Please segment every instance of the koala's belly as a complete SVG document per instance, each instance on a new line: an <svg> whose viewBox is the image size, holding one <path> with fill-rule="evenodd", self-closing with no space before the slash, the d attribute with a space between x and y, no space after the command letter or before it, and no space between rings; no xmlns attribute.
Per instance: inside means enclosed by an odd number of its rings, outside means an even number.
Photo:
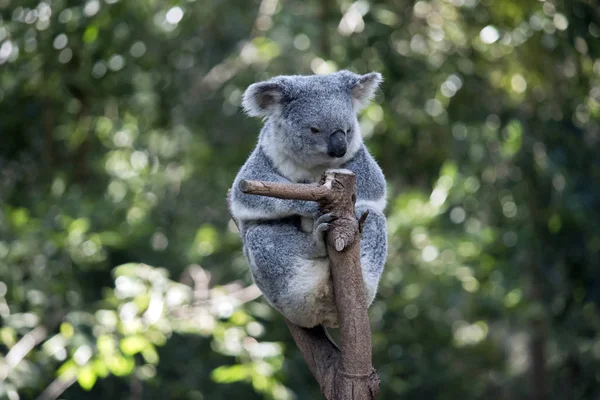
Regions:
<svg viewBox="0 0 600 400"><path fill-rule="evenodd" d="M301 217L301 230L306 233L310 233L313 231L314 223L314 219L309 217Z"/></svg>

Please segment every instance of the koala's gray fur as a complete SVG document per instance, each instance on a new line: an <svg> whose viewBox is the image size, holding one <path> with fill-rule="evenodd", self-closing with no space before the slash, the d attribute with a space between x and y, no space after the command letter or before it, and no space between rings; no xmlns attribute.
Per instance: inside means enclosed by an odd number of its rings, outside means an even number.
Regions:
<svg viewBox="0 0 600 400"><path fill-rule="evenodd" d="M335 307L324 233L332 216L320 216L317 202L278 199L242 193L238 186L242 179L276 182L318 182L324 170L335 168L349 169L357 175L357 191L356 212L358 217L368 210L369 214L364 227L361 243L361 262L368 306L374 299L387 254L387 239L386 222L383 213L386 203L386 183L383 173L362 142L356 115L369 101L381 81L381 75L375 72L364 75L342 71L328 75L310 76L279 76L267 81L253 84L244 92L243 105L247 114L266 118L266 122L260 133L257 146L236 177L231 194L231 212L240 225L245 254L249 261L254 280L269 302L292 322L304 327L325 326L337 326L337 312ZM346 139L346 152L340 157L329 155L334 133Z"/></svg>

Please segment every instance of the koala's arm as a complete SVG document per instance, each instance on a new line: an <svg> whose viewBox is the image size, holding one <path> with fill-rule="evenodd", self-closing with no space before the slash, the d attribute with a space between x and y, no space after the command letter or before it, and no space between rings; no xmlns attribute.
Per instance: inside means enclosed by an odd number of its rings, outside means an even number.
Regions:
<svg viewBox="0 0 600 400"><path fill-rule="evenodd" d="M319 208L316 202L296 200L286 200L262 196L245 194L239 188L239 184L241 180L256 180L272 182L291 183L288 179L281 175L272 165L260 148L259 146L251 155L238 174L233 184L231 202L231 211L234 217L239 220L274 220L297 215L304 217L314 217L319 213Z"/></svg>

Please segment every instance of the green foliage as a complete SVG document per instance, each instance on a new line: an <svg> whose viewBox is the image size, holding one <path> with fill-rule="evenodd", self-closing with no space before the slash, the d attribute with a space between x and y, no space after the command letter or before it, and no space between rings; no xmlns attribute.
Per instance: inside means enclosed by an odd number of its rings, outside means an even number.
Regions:
<svg viewBox="0 0 600 400"><path fill-rule="evenodd" d="M591 1L407 0L385 1L248 1L0 0L0 399L35 398L50 385L61 385L64 398L220 399L225 398L314 399L320 392L293 344L281 318L255 293L224 198L234 176L254 145L261 123L240 113L241 94L248 84L274 75L324 73L345 67L361 73L376 69L384 75L383 91L359 118L366 142L389 179L389 258L377 300L371 309L375 365L381 374L383 399L529 398L592 399L600 397L600 283L597 272L600 261L600 167L598 156L600 109L600 25L598 5Z"/></svg>

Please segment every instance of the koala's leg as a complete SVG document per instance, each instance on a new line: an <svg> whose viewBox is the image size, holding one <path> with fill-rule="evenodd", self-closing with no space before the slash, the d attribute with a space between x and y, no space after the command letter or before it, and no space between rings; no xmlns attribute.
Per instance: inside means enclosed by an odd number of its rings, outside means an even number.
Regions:
<svg viewBox="0 0 600 400"><path fill-rule="evenodd" d="M376 295L379 281L381 277L387 256L387 229L385 216L381 212L371 208L363 207L357 207L356 214L358 219L364 212L368 210L369 214L363 227L360 250L362 271L365 287L367 306L370 306Z"/></svg>
<svg viewBox="0 0 600 400"><path fill-rule="evenodd" d="M247 228L244 239L245 251L248 258L254 280L270 304L295 324L305 327L313 327L319 324L330 326L337 326L337 311L335 306L328 258L325 250L312 233L304 233L295 224L270 222L255 224ZM324 232L315 230L316 235Z"/></svg>

